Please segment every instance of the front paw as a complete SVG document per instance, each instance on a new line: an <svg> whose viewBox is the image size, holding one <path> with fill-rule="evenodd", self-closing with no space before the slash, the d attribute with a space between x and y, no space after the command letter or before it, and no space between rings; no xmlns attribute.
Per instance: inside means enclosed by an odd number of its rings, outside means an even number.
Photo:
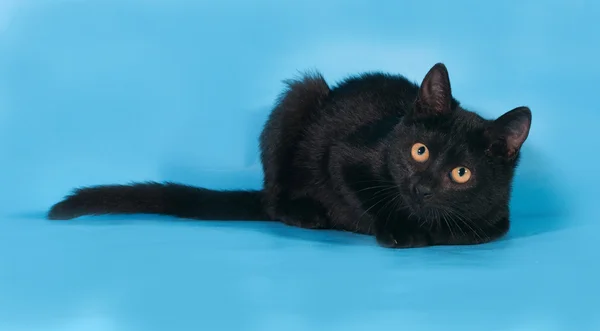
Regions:
<svg viewBox="0 0 600 331"><path fill-rule="evenodd" d="M281 217L280 220L283 223L290 226L298 227L308 229L325 229L325 222L316 216L312 219L298 219L290 217Z"/></svg>
<svg viewBox="0 0 600 331"><path fill-rule="evenodd" d="M387 232L376 235L376 239L379 245L386 248L414 248L430 246L431 244L426 235L422 234L409 233L403 234L394 234L390 232Z"/></svg>

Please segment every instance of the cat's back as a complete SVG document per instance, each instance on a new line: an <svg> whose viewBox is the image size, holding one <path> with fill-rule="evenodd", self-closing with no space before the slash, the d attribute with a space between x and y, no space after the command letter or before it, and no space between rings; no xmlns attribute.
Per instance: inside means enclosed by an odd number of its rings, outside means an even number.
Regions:
<svg viewBox="0 0 600 331"><path fill-rule="evenodd" d="M402 75L395 75L377 72L369 72L349 77L337 84L332 90L330 97L330 111L339 112L356 116L367 115L371 115L403 112L416 98L419 86Z"/></svg>
<svg viewBox="0 0 600 331"><path fill-rule="evenodd" d="M296 164L301 164L303 168L316 169L318 173L325 172L331 156L332 147L336 146L345 145L350 142L358 148L372 146L374 140L382 140L393 128L412 105L418 93L418 85L410 81L403 76L376 72L371 72L349 77L332 87L328 96L312 114L311 119L305 128L304 134L298 142L298 149L296 153Z"/></svg>
<svg viewBox="0 0 600 331"><path fill-rule="evenodd" d="M331 90L327 99L323 102L308 130L310 137L318 139L321 137L330 142L348 135L365 125L390 117L398 118L405 114L416 98L418 91L418 85L401 75L394 75L377 72L370 72L351 76L336 84Z"/></svg>

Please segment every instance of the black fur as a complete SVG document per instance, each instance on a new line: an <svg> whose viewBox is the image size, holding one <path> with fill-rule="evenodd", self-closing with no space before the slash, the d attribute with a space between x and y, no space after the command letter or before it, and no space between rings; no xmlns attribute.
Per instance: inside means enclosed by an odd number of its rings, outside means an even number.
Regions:
<svg viewBox="0 0 600 331"><path fill-rule="evenodd" d="M135 183L131 185L107 185L84 188L77 190L65 200L54 205L48 215L50 219L69 219L87 214L91 215L112 214L134 214L138 213L168 215L184 218L197 219L226 220L267 220L268 216L262 206L263 196L262 191L217 191L171 183L163 183L149 182L145 183Z"/></svg>
<svg viewBox="0 0 600 331"><path fill-rule="evenodd" d="M319 74L310 74L287 83L288 88L279 99L260 137L261 157L264 173L264 187L262 191L217 191L174 184L145 183L81 188L52 207L48 215L52 219L69 219L84 215L148 213L207 220L277 220L293 226L317 229L335 229L373 235L383 247L417 247L433 245L456 245L485 243L505 235L509 228L509 205L511 186L521 147L528 135L531 123L531 111L525 107L516 108L495 120L487 120L472 112L463 109L453 97L446 67L441 63L433 66L419 87L402 76L370 73L348 78L332 90ZM415 143L425 144L430 155L426 161L416 162L410 151ZM452 180L450 174L457 166L470 169L471 179L462 184Z"/></svg>

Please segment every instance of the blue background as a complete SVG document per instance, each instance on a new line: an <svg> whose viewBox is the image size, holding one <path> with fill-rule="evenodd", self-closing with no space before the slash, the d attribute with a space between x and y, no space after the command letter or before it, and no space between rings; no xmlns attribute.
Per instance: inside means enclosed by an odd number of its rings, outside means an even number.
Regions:
<svg viewBox="0 0 600 331"><path fill-rule="evenodd" d="M598 87L600 83L600 2L582 0L544 1L322 1L231 0L209 1L161 0L1 0L0 5L0 330L288 330L600 330L598 183ZM515 184L512 232L501 241L476 247L437 247L409 250L386 250L378 247L371 237L296 229L277 224L212 222L180 223L157 217L86 218L76 222L58 223L44 220L45 210L76 186L144 180L168 180L215 188L258 188L262 182L256 140L270 107L284 85L280 82L306 69L319 69L331 85L346 75L367 70L383 70L405 74L418 82L438 60L448 65L455 96L466 106L492 118L520 105L529 105L535 115Z"/></svg>

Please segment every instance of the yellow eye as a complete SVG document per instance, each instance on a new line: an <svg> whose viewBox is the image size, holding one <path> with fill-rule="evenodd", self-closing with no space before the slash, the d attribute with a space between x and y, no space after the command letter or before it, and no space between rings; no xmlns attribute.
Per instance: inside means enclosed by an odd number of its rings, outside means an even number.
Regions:
<svg viewBox="0 0 600 331"><path fill-rule="evenodd" d="M423 144L421 143L417 143L412 146L411 153L412 158L416 161L421 163L427 161L429 158L429 151L427 147Z"/></svg>
<svg viewBox="0 0 600 331"><path fill-rule="evenodd" d="M471 172L468 168L464 167L456 167L451 171L450 176L453 181L460 184L466 183L471 177Z"/></svg>

